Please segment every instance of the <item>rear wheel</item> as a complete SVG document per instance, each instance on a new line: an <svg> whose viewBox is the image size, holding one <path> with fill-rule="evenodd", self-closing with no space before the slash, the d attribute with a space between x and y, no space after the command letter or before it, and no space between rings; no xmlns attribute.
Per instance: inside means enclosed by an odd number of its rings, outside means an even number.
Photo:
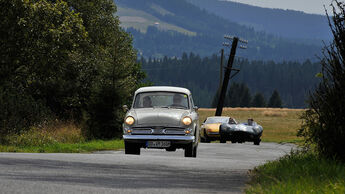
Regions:
<svg viewBox="0 0 345 194"><path fill-rule="evenodd" d="M130 143L125 141L125 154L140 155L140 148L137 144L133 143Z"/></svg>
<svg viewBox="0 0 345 194"><path fill-rule="evenodd" d="M259 137L258 139L254 139L254 145L260 145L261 139Z"/></svg>
<svg viewBox="0 0 345 194"><path fill-rule="evenodd" d="M194 151L193 147L193 143L189 143L185 148L185 157L193 157L193 151Z"/></svg>

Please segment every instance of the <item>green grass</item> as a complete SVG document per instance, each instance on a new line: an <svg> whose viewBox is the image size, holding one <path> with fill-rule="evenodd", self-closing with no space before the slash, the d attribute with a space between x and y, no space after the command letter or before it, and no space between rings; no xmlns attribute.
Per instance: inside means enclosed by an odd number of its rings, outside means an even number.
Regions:
<svg viewBox="0 0 345 194"><path fill-rule="evenodd" d="M251 179L245 193L345 193L345 167L344 163L322 158L312 153L303 153L292 153L276 161L269 162L256 168L250 172L251 176Z"/></svg>
<svg viewBox="0 0 345 194"><path fill-rule="evenodd" d="M89 153L94 151L113 150L123 149L124 145L123 140L94 140L85 142L77 143L57 143L38 145L34 146L30 145L18 145L20 146L12 145L0 145L0 152L17 152L40 153Z"/></svg>

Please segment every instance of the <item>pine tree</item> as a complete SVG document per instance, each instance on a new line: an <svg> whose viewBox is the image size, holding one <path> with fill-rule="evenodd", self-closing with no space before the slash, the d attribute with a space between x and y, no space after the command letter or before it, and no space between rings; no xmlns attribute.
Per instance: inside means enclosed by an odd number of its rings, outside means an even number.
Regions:
<svg viewBox="0 0 345 194"><path fill-rule="evenodd" d="M252 99L249 89L246 84L242 83L240 89L241 87L240 102L239 107L250 107L251 103L251 99Z"/></svg>
<svg viewBox="0 0 345 194"><path fill-rule="evenodd" d="M279 94L277 90L274 90L273 94L272 95L269 100L268 107L277 108L282 108L282 101Z"/></svg>
<svg viewBox="0 0 345 194"><path fill-rule="evenodd" d="M258 92L259 93L256 93L251 104L252 107L266 107L266 101L262 93Z"/></svg>

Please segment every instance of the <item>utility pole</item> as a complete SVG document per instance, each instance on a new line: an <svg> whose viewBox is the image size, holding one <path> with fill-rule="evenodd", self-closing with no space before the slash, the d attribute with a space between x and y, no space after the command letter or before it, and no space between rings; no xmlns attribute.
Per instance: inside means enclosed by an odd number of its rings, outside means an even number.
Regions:
<svg viewBox="0 0 345 194"><path fill-rule="evenodd" d="M221 49L221 55L220 70L220 74L219 85L219 89L220 89L222 85L223 73L223 65L224 53L224 49Z"/></svg>
<svg viewBox="0 0 345 194"><path fill-rule="evenodd" d="M238 41L242 42L243 43L249 43L245 40L241 40L237 37L235 37L225 36L224 38L228 39L232 39L232 46L229 57L227 66L225 71L223 83L221 89L219 98L218 102L215 116L221 116L224 104L224 102L230 78L232 78L234 75L231 77L230 77L232 69L233 70L234 70L238 72L240 71L232 68L235 56L238 43ZM240 48L245 49L246 47L241 45ZM229 44L227 43L225 43L222 45L229 46Z"/></svg>

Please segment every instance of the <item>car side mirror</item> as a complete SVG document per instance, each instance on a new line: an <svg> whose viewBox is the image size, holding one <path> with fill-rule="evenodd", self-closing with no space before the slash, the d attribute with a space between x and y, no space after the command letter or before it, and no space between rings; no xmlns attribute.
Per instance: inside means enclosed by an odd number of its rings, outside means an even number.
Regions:
<svg viewBox="0 0 345 194"><path fill-rule="evenodd" d="M192 108L196 111L200 108L196 106L195 106Z"/></svg>
<svg viewBox="0 0 345 194"><path fill-rule="evenodd" d="M123 105L123 111L126 112L128 111L128 106L127 105Z"/></svg>

